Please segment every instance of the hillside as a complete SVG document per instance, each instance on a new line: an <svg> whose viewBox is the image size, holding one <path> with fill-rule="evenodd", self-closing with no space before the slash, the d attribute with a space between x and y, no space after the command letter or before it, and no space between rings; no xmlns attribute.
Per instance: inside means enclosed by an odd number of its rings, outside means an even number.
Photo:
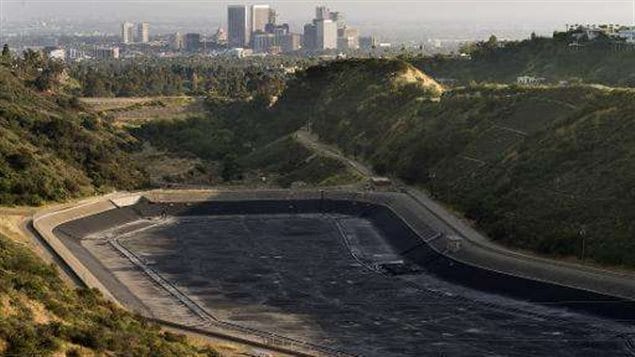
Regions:
<svg viewBox="0 0 635 357"><path fill-rule="evenodd" d="M564 81L591 83L598 83L613 86L635 86L635 51L616 49L613 44L600 41L583 43L578 46L569 46L573 41L567 33L556 33L554 38L546 38L536 37L522 41L505 43L486 42L464 49L472 59L452 56L420 57L408 59L413 65L436 78L455 79L461 84L466 84L470 81L508 83L515 82L517 77L525 75L543 77L553 83Z"/></svg>
<svg viewBox="0 0 635 357"><path fill-rule="evenodd" d="M443 93L443 88L432 79L405 62L398 60L382 60L378 59L338 61L309 68L287 84L287 88L271 112L280 133L297 130L300 126L307 125L331 140L337 140L338 136L350 134L347 138L348 144L354 146L363 151L365 147L374 144L372 140L388 130L395 124L396 118L406 118L412 116L422 102L437 98Z"/></svg>
<svg viewBox="0 0 635 357"><path fill-rule="evenodd" d="M261 173L278 185L287 188L294 184L316 186L334 186L350 184L361 181L362 177L338 160L316 154L299 143L291 136L286 136L264 146L241 158L240 162L243 167Z"/></svg>
<svg viewBox="0 0 635 357"><path fill-rule="evenodd" d="M189 343L184 336L161 331L157 325L147 322L107 301L96 291L83 289L74 291L60 278L56 269L46 264L25 247L23 242L15 242L0 233L0 328L0 355L13 356L44 356L57 355L76 356L99 355L171 356L220 356L219 352L208 346L195 346Z"/></svg>
<svg viewBox="0 0 635 357"><path fill-rule="evenodd" d="M586 257L602 263L635 266L635 219L633 182L635 182L635 130L634 126L635 92L624 90L605 90L588 87L548 88L519 88L500 86L477 86L446 92L439 102L427 99L410 86L396 87L389 74L397 70L405 71L405 64L373 60L336 63L310 70L291 84L273 111L278 114L277 123L289 129L309 124L322 140L337 145L350 155L359 157L371 163L376 171L397 176L410 183L424 186L436 196L464 214L494 239L511 246L553 255L580 256L582 239L586 242Z"/></svg>
<svg viewBox="0 0 635 357"><path fill-rule="evenodd" d="M56 201L114 188L129 189L145 184L143 174L127 157L127 152L133 148L134 143L131 137L83 109L73 98L62 93L43 92L29 86L24 78L16 76L8 68L0 67L0 150L0 205L21 204L37 205L45 201Z"/></svg>

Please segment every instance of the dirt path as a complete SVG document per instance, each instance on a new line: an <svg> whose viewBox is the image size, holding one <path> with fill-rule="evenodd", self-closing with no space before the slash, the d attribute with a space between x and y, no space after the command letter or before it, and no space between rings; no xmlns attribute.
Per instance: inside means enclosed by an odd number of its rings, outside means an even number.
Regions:
<svg viewBox="0 0 635 357"><path fill-rule="evenodd" d="M318 140L314 135L304 130L300 130L293 134L294 139L306 147L321 155L335 159L346 164L363 176L369 178L373 176L373 173L371 169L359 162L348 158L337 149L333 147L320 142Z"/></svg>

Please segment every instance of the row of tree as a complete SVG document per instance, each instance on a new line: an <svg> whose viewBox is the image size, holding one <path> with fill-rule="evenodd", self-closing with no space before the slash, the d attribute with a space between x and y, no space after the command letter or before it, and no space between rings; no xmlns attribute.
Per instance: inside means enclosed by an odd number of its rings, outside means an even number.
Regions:
<svg viewBox="0 0 635 357"><path fill-rule="evenodd" d="M285 68L304 65L304 60L299 59L286 63L279 60L261 60L264 62L243 61L217 58L184 58L180 59L150 59L95 62L74 64L71 68L71 76L79 81L81 89L78 95L92 97L117 97L175 95L204 95L220 97L245 98L259 95L270 97L277 95L282 91L287 76Z"/></svg>

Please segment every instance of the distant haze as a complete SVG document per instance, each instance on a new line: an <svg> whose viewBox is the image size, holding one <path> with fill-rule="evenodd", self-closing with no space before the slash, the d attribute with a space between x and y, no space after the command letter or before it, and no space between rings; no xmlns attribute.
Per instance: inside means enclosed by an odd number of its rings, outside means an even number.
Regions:
<svg viewBox="0 0 635 357"><path fill-rule="evenodd" d="M533 1L521 0L489 1L471 0L455 1L451 0L421 1L334 0L328 1L283 0L258 2L185 0L178 1L156 0L135 1L113 0L36 0L0 0L3 20L12 22L46 18L53 18L72 21L90 21L111 22L143 20L153 22L169 22L208 21L211 25L224 25L227 4L270 4L279 11L279 21L291 23L297 30L314 16L314 6L325 5L336 11L344 12L349 24L358 26L363 30L391 33L400 32L414 32L424 30L442 34L444 28L508 30L547 33L554 29L562 29L566 23L610 23L633 24L635 0L603 0L595 1L573 0L543 0Z"/></svg>

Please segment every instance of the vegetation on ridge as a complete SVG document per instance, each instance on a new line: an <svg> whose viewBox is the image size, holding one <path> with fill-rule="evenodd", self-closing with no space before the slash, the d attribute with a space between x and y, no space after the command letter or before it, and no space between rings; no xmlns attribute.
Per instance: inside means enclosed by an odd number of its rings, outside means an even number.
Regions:
<svg viewBox="0 0 635 357"><path fill-rule="evenodd" d="M127 189L142 186L145 180L140 169L127 159L127 151L134 149L135 143L129 135L115 128L92 113L85 111L75 98L62 91L63 70L44 79L38 79L50 63L32 54L23 59L3 60L0 70L0 155L0 204L40 204L45 201L57 201L98 191L103 191L115 188ZM40 73L36 68L46 68ZM45 81L46 85L37 83Z"/></svg>
<svg viewBox="0 0 635 357"><path fill-rule="evenodd" d="M312 129L322 140L337 145L351 155L369 161L379 173L395 175L412 184L423 185L435 195L476 222L491 238L509 245L554 255L581 256L582 240L586 245L586 257L602 263L635 266L635 220L633 183L635 179L634 134L635 92L628 90L606 90L583 86L531 88L484 85L458 89L445 93L439 102L428 100L415 88L409 86L393 87L385 75L394 69L395 63L385 60L386 72L377 71L383 62L368 62L366 75L358 73L367 64L363 61L346 61L311 70L290 84L273 111L281 114L271 120L290 131L309 123Z"/></svg>
<svg viewBox="0 0 635 357"><path fill-rule="evenodd" d="M580 43L572 38L572 33L556 33L553 38L535 37L526 40L501 43L493 37L488 41L468 46L462 50L470 57L442 56L409 58L408 61L433 77L457 80L461 84L467 84L471 81L509 83L515 82L517 77L526 75L530 76L545 77L547 81L554 83L561 81L605 84L606 85L635 87L635 51L630 47L619 48L619 44L600 39Z"/></svg>

